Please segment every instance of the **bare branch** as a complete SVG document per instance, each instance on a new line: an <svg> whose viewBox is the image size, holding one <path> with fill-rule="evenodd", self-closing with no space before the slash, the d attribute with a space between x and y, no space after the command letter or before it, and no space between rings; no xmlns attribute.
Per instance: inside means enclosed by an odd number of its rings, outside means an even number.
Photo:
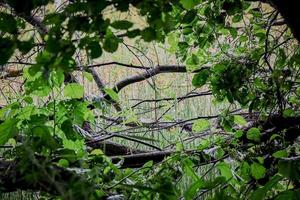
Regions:
<svg viewBox="0 0 300 200"><path fill-rule="evenodd" d="M113 89L117 92L118 92L128 85L142 81L154 76L158 74L165 73L169 73L173 72L174 73L178 73L187 72L186 67L184 66L177 66L171 65L168 65L164 66L157 66L137 75L132 76L127 78L120 81L115 85Z"/></svg>

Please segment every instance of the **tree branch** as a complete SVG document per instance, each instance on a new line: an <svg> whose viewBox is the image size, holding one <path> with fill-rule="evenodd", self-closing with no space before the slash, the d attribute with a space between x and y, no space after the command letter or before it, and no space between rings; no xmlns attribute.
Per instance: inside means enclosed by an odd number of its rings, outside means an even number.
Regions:
<svg viewBox="0 0 300 200"><path fill-rule="evenodd" d="M105 88L105 84L104 83L98 75L96 71L92 68L87 68L86 71L92 74L92 75L97 86L100 91L101 91L102 95L106 95L106 93L104 89ZM111 103L118 112L121 112L122 110L120 104L115 100L111 99L110 98L109 103Z"/></svg>
<svg viewBox="0 0 300 200"><path fill-rule="evenodd" d="M99 149L103 150L104 154L108 156L114 156L127 155L132 154L145 153L146 151L139 150L135 149L125 146L119 144L114 142L108 141L104 141L91 140L86 142L86 144L90 147L94 149Z"/></svg>

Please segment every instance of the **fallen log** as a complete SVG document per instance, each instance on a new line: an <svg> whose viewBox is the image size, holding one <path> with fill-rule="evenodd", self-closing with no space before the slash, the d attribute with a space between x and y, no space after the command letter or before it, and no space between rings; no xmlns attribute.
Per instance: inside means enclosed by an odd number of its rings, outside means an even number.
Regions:
<svg viewBox="0 0 300 200"><path fill-rule="evenodd" d="M137 168L141 167L146 163L149 161L153 161L153 163L158 163L162 161L167 157L179 153L183 153L191 155L195 155L197 156L198 164L202 165L216 162L217 160L212 157L204 152L195 150L188 150L183 152L174 150L165 150L163 151L157 151L142 153L129 155L119 156L111 156L109 157L114 164L119 163L120 163L121 168ZM215 148L210 148L213 149Z"/></svg>
<svg viewBox="0 0 300 200"><path fill-rule="evenodd" d="M139 150L129 147L113 142L109 141L93 141L93 140L86 142L87 143L85 144L93 149L101 149L104 153L105 155L110 156L117 156L133 154L146 153L146 151Z"/></svg>
<svg viewBox="0 0 300 200"><path fill-rule="evenodd" d="M161 162L164 158L173 154L177 152L173 150L167 150L165 151L159 151L143 153L129 155L119 156L111 156L110 158L114 164L115 164L121 161L121 167L124 168L135 168L142 167L145 163L149 161L153 161L155 163Z"/></svg>

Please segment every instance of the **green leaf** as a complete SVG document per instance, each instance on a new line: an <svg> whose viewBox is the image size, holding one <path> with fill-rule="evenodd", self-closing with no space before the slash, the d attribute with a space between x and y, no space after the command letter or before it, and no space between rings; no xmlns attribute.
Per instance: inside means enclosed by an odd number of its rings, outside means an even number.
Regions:
<svg viewBox="0 0 300 200"><path fill-rule="evenodd" d="M264 162L264 157L259 156L257 157L256 158L259 164L263 164Z"/></svg>
<svg viewBox="0 0 300 200"><path fill-rule="evenodd" d="M238 14L236 15L232 18L232 22L237 23L241 21L243 16L242 14Z"/></svg>
<svg viewBox="0 0 300 200"><path fill-rule="evenodd" d="M164 119L167 121L173 121L174 120L174 116L170 114L167 114L163 116L163 120Z"/></svg>
<svg viewBox="0 0 300 200"><path fill-rule="evenodd" d="M204 69L202 70L198 73L194 75L192 82L193 86L198 87L200 87L204 85L204 83L205 85L210 75L210 70L206 69Z"/></svg>
<svg viewBox="0 0 300 200"><path fill-rule="evenodd" d="M64 73L62 69L58 69L56 70L51 72L50 75L50 80L52 83L54 85L58 87L59 87L63 84L65 76L64 77Z"/></svg>
<svg viewBox="0 0 300 200"><path fill-rule="evenodd" d="M153 29L149 27L147 28L143 30L142 29L141 35L143 39L147 42L150 42L156 39L156 31Z"/></svg>
<svg viewBox="0 0 300 200"><path fill-rule="evenodd" d="M236 138L239 138L243 136L244 132L241 130L237 130L234 134L235 139Z"/></svg>
<svg viewBox="0 0 300 200"><path fill-rule="evenodd" d="M94 41L90 43L89 43L87 47L88 52L92 59L100 57L102 54L102 49L99 43L100 42Z"/></svg>
<svg viewBox="0 0 300 200"><path fill-rule="evenodd" d="M195 9L191 9L193 10L190 10L185 14L183 18L182 23L188 24L190 23L195 19L197 15L197 10Z"/></svg>
<svg viewBox="0 0 300 200"><path fill-rule="evenodd" d="M81 99L79 98L83 98L84 94L84 90L83 86L79 85L81 84L73 83L69 83L71 84L66 85L64 89L64 95L67 97Z"/></svg>
<svg viewBox="0 0 300 200"><path fill-rule="evenodd" d="M17 33L18 29L17 28L17 22L14 17L10 14L4 13L5 12L0 12L0 31L1 31L13 34L16 33Z"/></svg>
<svg viewBox="0 0 300 200"><path fill-rule="evenodd" d="M33 80L29 80L29 78L25 83L25 89L27 94L31 94L36 95L42 97L48 96L51 91L51 87L50 87L48 79L49 79L48 74L46 73L43 75L39 73L38 72L34 78L33 76Z"/></svg>
<svg viewBox="0 0 300 200"><path fill-rule="evenodd" d="M134 29L134 30L127 31L127 34L128 38L134 38L140 35L141 33L142 32L138 29Z"/></svg>
<svg viewBox="0 0 300 200"><path fill-rule="evenodd" d="M18 116L17 117L18 119L23 120L30 120L31 115L32 115L36 114L36 110L37 110L35 106L31 105L27 105L29 106L26 106L22 108L19 109L20 112Z"/></svg>
<svg viewBox="0 0 300 200"><path fill-rule="evenodd" d="M0 145L4 145L9 139L13 137L16 132L16 126L17 120L15 119L9 119L5 121L0 124Z"/></svg>
<svg viewBox="0 0 300 200"><path fill-rule="evenodd" d="M244 126L248 123L247 122L243 116L239 115L234 115L234 120L235 124L239 125Z"/></svg>
<svg viewBox="0 0 300 200"><path fill-rule="evenodd" d="M200 3L202 1L200 0L180 0L180 2L185 9L190 9L194 7Z"/></svg>
<svg viewBox="0 0 300 200"><path fill-rule="evenodd" d="M118 98L118 93L113 90L114 89L108 88L104 88L105 93L108 95L109 95L109 97L113 100L118 101L119 97Z"/></svg>
<svg viewBox="0 0 300 200"><path fill-rule="evenodd" d="M63 144L64 148L71 150L73 150L75 153L76 154L82 155L85 149L85 144L84 140L79 140L77 139L76 141L70 140L65 139L64 141L63 139Z"/></svg>
<svg viewBox="0 0 300 200"><path fill-rule="evenodd" d="M25 96L23 99L26 103L31 104L33 103L33 101L32 97L28 96Z"/></svg>
<svg viewBox="0 0 300 200"><path fill-rule="evenodd" d="M298 200L300 195L300 190L298 189L292 189L294 190L289 190L279 193L277 197L276 196L275 200Z"/></svg>
<svg viewBox="0 0 300 200"><path fill-rule="evenodd" d="M186 28L183 28L182 32L184 35L188 35L192 33L193 33L193 29L189 27L184 27Z"/></svg>
<svg viewBox="0 0 300 200"><path fill-rule="evenodd" d="M186 200L190 200L194 199L194 198L196 195L200 187L201 188L203 185L203 181L201 180L199 180L190 185L189 186L185 192L184 195L184 199Z"/></svg>
<svg viewBox="0 0 300 200"><path fill-rule="evenodd" d="M260 164L255 162L256 163L251 164L251 175L257 180L258 180L264 177L266 172L266 168L264 166Z"/></svg>
<svg viewBox="0 0 300 200"><path fill-rule="evenodd" d="M288 178L292 180L299 180L300 178L300 160L280 160L278 164L279 172L279 173Z"/></svg>
<svg viewBox="0 0 300 200"><path fill-rule="evenodd" d="M92 82L93 80L93 75L90 73L85 71L84 70L83 75L88 81Z"/></svg>
<svg viewBox="0 0 300 200"><path fill-rule="evenodd" d="M110 25L114 28L117 29L126 30L132 27L133 25L133 23L126 20L118 20L120 21L115 21Z"/></svg>
<svg viewBox="0 0 300 200"><path fill-rule="evenodd" d="M50 127L48 127L43 125L39 125L31 128L31 132L32 136L42 144L43 144L43 146L49 149L57 149L58 147L57 139L56 141L52 136L50 132ZM32 117L36 117L36 114L35 116ZM34 119L35 118L31 119L34 120Z"/></svg>
<svg viewBox="0 0 300 200"><path fill-rule="evenodd" d="M239 39L240 42L247 42L249 40L247 36L242 35Z"/></svg>
<svg viewBox="0 0 300 200"><path fill-rule="evenodd" d="M69 167L69 161L65 159L60 159L58 163L58 166L66 168Z"/></svg>
<svg viewBox="0 0 300 200"><path fill-rule="evenodd" d="M200 63L200 61L197 55L193 54L192 55L188 57L186 61L187 69L187 70L192 71L198 68L198 66Z"/></svg>
<svg viewBox="0 0 300 200"><path fill-rule="evenodd" d="M143 168L151 168L152 167L154 163L153 160L151 160L147 162L143 165L142 169Z"/></svg>
<svg viewBox="0 0 300 200"><path fill-rule="evenodd" d="M103 45L103 49L107 51L108 52L112 53L116 51L118 48L119 42L119 38L118 38L109 30L108 30L105 36L105 37Z"/></svg>
<svg viewBox="0 0 300 200"><path fill-rule="evenodd" d="M182 161L183 167L184 172L191 178L192 178L193 181L200 181L200 180L199 176L198 176L193 168L194 165L192 161L188 158L186 159L185 159Z"/></svg>
<svg viewBox="0 0 300 200"><path fill-rule="evenodd" d="M224 199L229 200L237 200L234 198L229 194L228 193L226 190L221 190L219 191L215 191L213 195L215 196L210 200L226 200Z"/></svg>
<svg viewBox="0 0 300 200"><path fill-rule="evenodd" d="M98 156L101 155L105 155L101 149L95 149L91 151L90 154L90 155L94 155Z"/></svg>
<svg viewBox="0 0 300 200"><path fill-rule="evenodd" d="M278 175L273 176L265 185L265 186L262 187L257 189L251 194L250 199L255 200L261 200L265 199L266 196L268 191L272 190L281 179L282 181L282 176L281 176L277 174Z"/></svg>
<svg viewBox="0 0 300 200"><path fill-rule="evenodd" d="M216 152L215 150L215 155L213 156L217 159L220 159L224 156L225 152L220 146L219 148L217 148Z"/></svg>
<svg viewBox="0 0 300 200"><path fill-rule="evenodd" d="M226 27L227 31L228 29L230 33L233 39L234 39L238 36L238 32L237 32L236 28L230 27Z"/></svg>
<svg viewBox="0 0 300 200"><path fill-rule="evenodd" d="M0 37L0 65L2 65L6 63L10 58L13 54L15 49L15 43L9 39L7 38Z"/></svg>
<svg viewBox="0 0 300 200"><path fill-rule="evenodd" d="M210 146L211 146L210 140L206 139L204 139L200 141L200 143L197 148L199 151L202 151L206 149Z"/></svg>
<svg viewBox="0 0 300 200"><path fill-rule="evenodd" d="M240 173L239 173L242 178L246 181L249 181L251 177L251 173L250 164L249 166L248 162L244 161L242 163L241 161L240 168Z"/></svg>
<svg viewBox="0 0 300 200"><path fill-rule="evenodd" d="M288 156L288 154L286 150L281 150L274 152L272 155L273 157L278 158L283 158Z"/></svg>
<svg viewBox="0 0 300 200"><path fill-rule="evenodd" d="M47 64L51 61L52 57L53 54L45 50L45 51L40 52L37 56L36 59L37 63L42 64Z"/></svg>
<svg viewBox="0 0 300 200"><path fill-rule="evenodd" d="M252 140L256 142L259 142L260 140L261 134L259 129L257 128L252 128L248 130L247 133L247 139Z"/></svg>
<svg viewBox="0 0 300 200"><path fill-rule="evenodd" d="M227 181L228 180L231 179L233 176L230 165L224 162L219 163L217 164L217 168L220 170L221 176L225 177Z"/></svg>
<svg viewBox="0 0 300 200"><path fill-rule="evenodd" d="M31 39L27 41L18 41L17 44L17 48L23 53L21 54L25 54L29 52L33 47L33 45L34 47L33 42L35 40Z"/></svg>
<svg viewBox="0 0 300 200"><path fill-rule="evenodd" d="M202 119L198 119L200 120L195 121L192 126L192 131L195 132L201 132L210 128L210 122L208 120Z"/></svg>
<svg viewBox="0 0 300 200"><path fill-rule="evenodd" d="M287 118L290 117L294 117L296 113L295 112L293 109L289 108L287 110L286 108L283 112L283 117Z"/></svg>
<svg viewBox="0 0 300 200"><path fill-rule="evenodd" d="M223 177L216 177L215 179L211 180L203 181L205 180L199 180L188 186L188 187L184 194L185 200L194 199L197 194L199 194L199 190L209 190L216 187L217 186L221 184L222 184L226 183L226 179Z"/></svg>

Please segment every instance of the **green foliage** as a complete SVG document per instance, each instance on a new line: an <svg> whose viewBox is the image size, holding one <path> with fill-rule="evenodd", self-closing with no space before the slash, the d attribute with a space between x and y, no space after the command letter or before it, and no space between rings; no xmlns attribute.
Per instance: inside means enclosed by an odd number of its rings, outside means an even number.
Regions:
<svg viewBox="0 0 300 200"><path fill-rule="evenodd" d="M218 163L217 168L220 170L221 176L225 177L225 178L227 181L231 179L233 177L230 165L224 162L220 163Z"/></svg>
<svg viewBox="0 0 300 200"><path fill-rule="evenodd" d="M272 155L273 157L278 158L283 158L288 156L288 154L286 150L281 150L274 152Z"/></svg>
<svg viewBox="0 0 300 200"><path fill-rule="evenodd" d="M198 87L200 87L206 84L206 83L209 78L210 72L208 69L204 69L202 70L198 73L195 75L194 76L192 82L193 86Z"/></svg>
<svg viewBox="0 0 300 200"><path fill-rule="evenodd" d="M67 85L66 85L64 89L64 95L67 97L81 99L79 98L83 98L84 93L84 89L83 86L80 85L76 83L72 83Z"/></svg>
<svg viewBox="0 0 300 200"><path fill-rule="evenodd" d="M200 0L180 0L180 2L185 9L190 9L195 7L195 6L201 2Z"/></svg>
<svg viewBox="0 0 300 200"><path fill-rule="evenodd" d="M55 13L51 8L53 1L44 0L12 1L5 2L10 9L2 8L0 14L0 64L4 72L7 64L17 62L13 58L27 57L32 53L36 55L23 71L24 84L20 87L21 95L6 99L8 103L0 109L0 147L12 144L9 150L3 149L3 159L9 162L13 160L17 162L16 167L30 184L35 185L45 179L45 170L65 169L69 173L81 169L77 174L79 178L68 183L70 190L62 193L44 189L52 198L71 199L69 192L80 192L84 188L88 199L102 199L114 194L121 194L126 199L195 199L208 192L212 192L212 199L297 199L299 195L300 165L299 161L298 122L300 103L299 77L300 53L298 46L292 39L290 31L273 34L269 34L275 30L269 27L275 14L270 12L266 17L259 6L240 0L182 0L168 1L156 0L134 1L117 0L105 1L71 1ZM95 104L85 98L84 87L70 78L74 71L85 70L77 62L77 51L85 51L86 59L91 63L107 53L114 54L127 38L140 39L146 42L168 43L168 51L176 55L179 61L185 63L187 72L195 73L192 80L193 86L207 88L212 92L215 102L228 107L214 122L198 117L193 119L192 132L197 133L212 131L217 134L190 135L191 139L201 136L201 142L195 145L199 148L181 152L187 148L181 143L177 145L176 152L157 165L150 161L138 169L120 169L123 160L116 164L106 157L105 147L100 149L90 149L92 131L98 129L110 130L117 135L122 124L140 128L146 132L157 124L140 123L136 115L130 109L119 112L109 120L120 125L118 128L95 124L95 118L105 118L105 114L110 111L107 105L112 103L116 108L121 99L118 94L118 88L111 89L107 87L101 88L104 92L98 107L91 109ZM128 20L115 20L103 15L109 9L123 13L133 10L146 22L141 26ZM156 140L147 136L125 136L133 140L154 143ZM30 15L43 10L44 20L36 19ZM35 29L34 34L24 34L21 30L27 30L28 24ZM180 123L176 118L165 115L166 124L174 122ZM83 71L83 76L89 81L93 81L93 75ZM181 188L182 178L190 180L187 188ZM190 124L183 124L182 131L190 129ZM203 173L196 170L199 165L201 170L209 169ZM272 120L279 116L279 120L274 124ZM242 113L247 111L249 115L244 118ZM231 113L230 108L239 108ZM51 174L55 179L60 175Z"/></svg>
<svg viewBox="0 0 300 200"><path fill-rule="evenodd" d="M269 183L266 183L263 187L259 188L252 193L251 198L251 199L260 200L266 199L264 198L266 197L268 192L274 188L278 182L282 180L282 177L279 175L275 175L275 176L271 178L272 179L267 182Z"/></svg>
<svg viewBox="0 0 300 200"><path fill-rule="evenodd" d="M184 16L182 20L182 24L183 23L189 24L190 23L196 18L197 14L197 10L195 9L191 10L189 10Z"/></svg>
<svg viewBox="0 0 300 200"><path fill-rule="evenodd" d="M283 176L288 178L292 180L299 180L300 176L300 169L299 160L290 160L286 159L288 160L280 160L278 165L279 171Z"/></svg>
<svg viewBox="0 0 300 200"><path fill-rule="evenodd" d="M111 53L115 52L118 48L119 42L119 40L109 29L106 35L104 40L103 47L106 51Z"/></svg>
<svg viewBox="0 0 300 200"><path fill-rule="evenodd" d="M0 29L1 31L13 34L17 33L18 30L17 23L16 19L11 15L3 12L0 12Z"/></svg>
<svg viewBox="0 0 300 200"><path fill-rule="evenodd" d="M248 139L253 141L258 142L260 141L261 134L259 129L257 128L252 128L248 130L246 136L247 134L247 137Z"/></svg>
<svg viewBox="0 0 300 200"><path fill-rule="evenodd" d="M275 199L277 200L281 200L288 199L295 200L299 198L300 191L298 190L288 190L286 191L285 191L279 194Z"/></svg>
<svg viewBox="0 0 300 200"><path fill-rule="evenodd" d="M100 57L102 54L102 49L99 43L100 42L94 41L92 42L90 42L87 46L88 51L90 51L89 53L92 59Z"/></svg>
<svg viewBox="0 0 300 200"><path fill-rule="evenodd" d="M200 119L194 122L192 128L193 132L201 132L207 130L210 126L210 122L207 120L204 119Z"/></svg>
<svg viewBox="0 0 300 200"><path fill-rule="evenodd" d="M238 115L234 115L234 122L239 125L243 126L247 124L247 122L243 116Z"/></svg>
<svg viewBox="0 0 300 200"><path fill-rule="evenodd" d="M108 88L104 88L105 93L112 99L116 101L119 99L118 94L112 89Z"/></svg>
<svg viewBox="0 0 300 200"><path fill-rule="evenodd" d="M14 42L11 40L7 38L0 38L0 55L1 53L0 61L0 65L2 65L6 63L12 55L13 54L16 47L15 46Z"/></svg>
<svg viewBox="0 0 300 200"><path fill-rule="evenodd" d="M251 164L251 173L253 177L257 180L263 178L265 176L266 170L264 166L260 164L255 162L256 163Z"/></svg>
<svg viewBox="0 0 300 200"><path fill-rule="evenodd" d="M18 121L14 119L10 119L0 124L0 145L4 145L9 139L13 137L16 132L17 131L15 126L17 122Z"/></svg>
<svg viewBox="0 0 300 200"><path fill-rule="evenodd" d="M120 21L116 21L111 24L112 27L118 29L122 29L126 30L132 27L133 25L133 23L125 20L118 20Z"/></svg>

